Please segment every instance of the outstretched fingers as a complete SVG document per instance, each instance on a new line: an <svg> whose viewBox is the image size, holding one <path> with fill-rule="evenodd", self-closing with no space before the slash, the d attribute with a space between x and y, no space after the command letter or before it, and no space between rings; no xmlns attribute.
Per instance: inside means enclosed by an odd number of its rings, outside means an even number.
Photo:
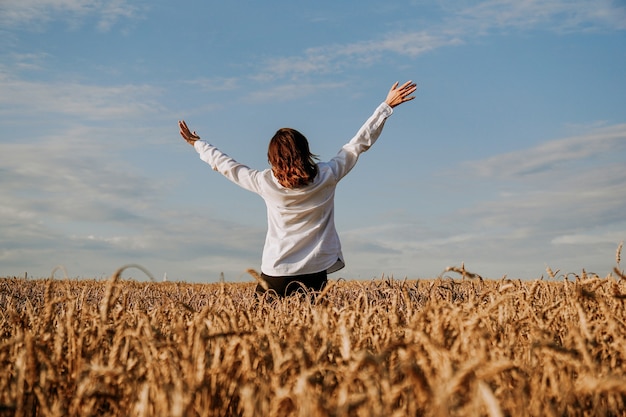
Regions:
<svg viewBox="0 0 626 417"><path fill-rule="evenodd" d="M179 121L178 122L179 128L179 132L180 134L188 143L193 145L194 142L200 139L199 135L194 131L192 133L186 124L187 123L183 120Z"/></svg>
<svg viewBox="0 0 626 417"><path fill-rule="evenodd" d="M179 129L180 134L184 137L185 137L185 135L189 130L184 120L182 121L178 121Z"/></svg>
<svg viewBox="0 0 626 417"><path fill-rule="evenodd" d="M395 107L403 103L414 99L415 97L410 95L416 91L417 87L413 81L410 80L398 87L399 83L395 82L390 90L386 101L391 107Z"/></svg>
<svg viewBox="0 0 626 417"><path fill-rule="evenodd" d="M407 101L414 98L415 97L407 97L416 91L417 87L416 83L415 83L411 81L408 81L400 87L399 90L402 96L402 97L407 99Z"/></svg>
<svg viewBox="0 0 626 417"><path fill-rule="evenodd" d="M397 89L401 90L405 89L411 86L412 85L416 85L410 80L406 82L401 86ZM397 87L399 83L397 81L394 86Z"/></svg>

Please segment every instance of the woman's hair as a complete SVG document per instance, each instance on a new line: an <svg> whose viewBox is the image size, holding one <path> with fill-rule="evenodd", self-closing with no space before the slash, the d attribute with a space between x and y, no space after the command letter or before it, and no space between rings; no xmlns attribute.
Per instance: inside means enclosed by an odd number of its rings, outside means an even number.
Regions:
<svg viewBox="0 0 626 417"><path fill-rule="evenodd" d="M316 163L317 156L310 152L308 142L304 135L294 129L288 128L280 128L270 141L268 149L268 160L271 166L274 175L281 185L287 188L295 188L305 186L312 182L317 174L318 170Z"/></svg>

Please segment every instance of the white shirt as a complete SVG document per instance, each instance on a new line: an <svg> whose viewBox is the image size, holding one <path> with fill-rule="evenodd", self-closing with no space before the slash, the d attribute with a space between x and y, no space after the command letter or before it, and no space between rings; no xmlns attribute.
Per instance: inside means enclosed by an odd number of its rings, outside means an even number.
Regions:
<svg viewBox="0 0 626 417"><path fill-rule="evenodd" d="M303 187L291 189L281 186L269 168L261 171L250 168L237 162L204 140L197 140L194 145L201 159L230 180L247 190L257 193L264 199L267 209L267 217L268 227L263 251L261 271L270 276L289 276L316 273L326 270L329 274L345 267L339 238L334 223L334 197L336 185L355 165L360 154L368 150L381 134L385 121L393 112L392 108L383 101L351 140L328 162L318 162L318 172L312 183Z"/></svg>

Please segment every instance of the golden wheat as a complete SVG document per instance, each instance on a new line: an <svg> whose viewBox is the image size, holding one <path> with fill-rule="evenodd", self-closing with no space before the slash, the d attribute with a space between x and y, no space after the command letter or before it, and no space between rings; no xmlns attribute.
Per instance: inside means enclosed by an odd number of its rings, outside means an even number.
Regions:
<svg viewBox="0 0 626 417"><path fill-rule="evenodd" d="M122 279L120 269L108 280L31 280L7 277L0 280L0 416L407 416L504 416L623 415L626 408L626 281L623 276L569 275L560 278L549 269L550 280L487 280L460 267L447 270L462 277L414 281L383 278L366 282L338 280L315 297L297 296L281 299L254 296L254 284L141 283Z"/></svg>

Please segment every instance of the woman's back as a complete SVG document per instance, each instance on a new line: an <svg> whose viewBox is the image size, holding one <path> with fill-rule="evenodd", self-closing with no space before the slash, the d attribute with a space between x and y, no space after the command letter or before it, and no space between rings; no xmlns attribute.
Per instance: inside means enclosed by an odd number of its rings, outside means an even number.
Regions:
<svg viewBox="0 0 626 417"><path fill-rule="evenodd" d="M331 269L334 271L343 267L340 241L334 225L334 197L337 180L329 164L319 162L317 175L309 185L297 188L286 188L279 184L270 171L270 178L259 194L263 197L267 208L268 227L262 260L262 271L269 275L282 276L293 275L295 270L300 274L309 274Z"/></svg>

